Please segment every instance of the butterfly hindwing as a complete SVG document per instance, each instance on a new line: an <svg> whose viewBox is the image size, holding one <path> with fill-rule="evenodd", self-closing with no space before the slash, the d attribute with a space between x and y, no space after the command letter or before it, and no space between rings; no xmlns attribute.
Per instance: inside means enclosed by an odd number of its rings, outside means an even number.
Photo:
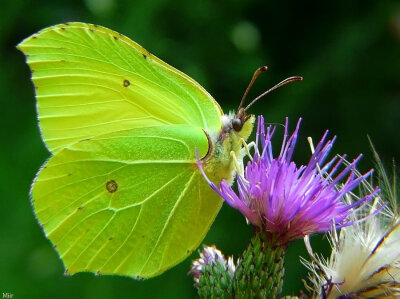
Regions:
<svg viewBox="0 0 400 299"><path fill-rule="evenodd" d="M220 131L222 111L217 102L196 82L188 76L168 65L128 38L116 32L100 26L82 23L67 23L47 28L21 42L17 47L25 54L32 73L32 79L35 85L38 108L38 116L43 139L50 151L54 153L68 145L83 139L111 132L133 128L142 128L172 124L187 124L215 132Z"/></svg>
<svg viewBox="0 0 400 299"><path fill-rule="evenodd" d="M32 189L32 201L37 218L42 225L46 236L51 240L63 261L67 272L71 274L80 271L85 271L141 277L151 277L163 272L188 256L201 242L220 208L221 201L207 185L196 166L195 150L197 146L201 156L205 156L208 149L208 139L201 129L185 125L171 125L167 126L126 130L103 135L74 143L61 150L48 160L37 176Z"/></svg>

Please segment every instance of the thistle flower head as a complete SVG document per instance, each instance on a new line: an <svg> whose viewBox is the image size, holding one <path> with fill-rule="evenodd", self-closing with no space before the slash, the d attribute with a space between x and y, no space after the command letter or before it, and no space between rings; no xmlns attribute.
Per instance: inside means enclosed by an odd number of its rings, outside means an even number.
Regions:
<svg viewBox="0 0 400 299"><path fill-rule="evenodd" d="M288 119L286 119L283 143L279 155L274 158L271 140L275 131L275 127L269 126L265 131L264 120L261 115L258 120L255 155L245 168L244 175L237 175L238 194L234 192L230 185L227 181L221 181L219 188L206 178L211 187L230 205L241 212L256 228L267 233L284 244L292 240L312 233L329 231L334 223L338 228L352 224L347 217L352 213L353 209L372 198L372 194L368 195L349 205L342 201L345 194L353 189L371 173L369 172L359 177L355 177L354 170L360 156L347 166L342 166L345 157L341 158L336 157L325 164L326 159L336 138L326 141L327 135L326 131L316 148L307 165L297 166L292 159L301 120L298 121L296 128L292 135L288 138ZM342 181L341 188L337 187Z"/></svg>
<svg viewBox="0 0 400 299"><path fill-rule="evenodd" d="M233 277L235 270L235 265L232 257L229 257L227 260L220 250L217 249L215 245L210 246L204 246L203 250L200 253L200 257L192 262L192 267L189 272L194 278L195 285L199 287L199 282L200 278L204 273L206 267L209 266L211 271L215 270L220 271L224 271Z"/></svg>
<svg viewBox="0 0 400 299"><path fill-rule="evenodd" d="M342 228L338 236L333 231L330 235L330 240L332 251L329 261L314 256L313 262L303 262L312 272L310 279L314 286L314 298L336 298L343 296L342 298L400 298L400 217L393 209L393 201L388 198L388 192L375 197L369 205L365 205L359 212L349 216L354 225ZM363 181L361 191L365 194L374 189L369 182ZM350 204L360 199L354 194L348 193L345 200ZM389 185L387 178L384 184ZM312 249L310 254L313 258ZM384 168L380 167L380 172Z"/></svg>

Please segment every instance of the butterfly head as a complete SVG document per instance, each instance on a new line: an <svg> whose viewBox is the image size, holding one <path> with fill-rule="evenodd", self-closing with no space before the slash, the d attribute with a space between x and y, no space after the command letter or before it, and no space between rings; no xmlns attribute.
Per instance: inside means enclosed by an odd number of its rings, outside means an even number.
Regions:
<svg viewBox="0 0 400 299"><path fill-rule="evenodd" d="M250 115L247 114L244 108L240 108L236 114L231 120L231 125L233 130L242 138L246 140L248 138L252 131L255 118L254 115L248 114Z"/></svg>
<svg viewBox="0 0 400 299"><path fill-rule="evenodd" d="M243 142L249 138L253 129L255 120L255 116L251 114L247 114L247 110L262 97L277 88L290 82L303 80L301 77L291 77L282 81L256 98L245 107L243 106L248 93L257 77L268 68L265 66L258 69L255 73L250 83L243 96L239 106L237 112L232 112L227 115L223 115L221 119L222 124L222 128L217 135L212 134L208 135L211 139L209 151L203 159L206 162L204 170L211 180L215 182L220 182L223 178L229 182L233 181L235 170L235 166L231 158L232 151L240 162L245 154L242 150Z"/></svg>
<svg viewBox="0 0 400 299"><path fill-rule="evenodd" d="M242 129L245 123L251 116L252 115L247 115L245 110L243 109L245 108L240 108L236 114L235 116L231 121L233 130L234 130L239 133Z"/></svg>
<svg viewBox="0 0 400 299"><path fill-rule="evenodd" d="M249 137L252 131L254 122L255 120L255 116L250 114L248 115L242 107L237 113L230 112L227 116L226 114L222 116L222 133L221 138L227 134L231 135L232 138L241 139L242 137L245 141Z"/></svg>

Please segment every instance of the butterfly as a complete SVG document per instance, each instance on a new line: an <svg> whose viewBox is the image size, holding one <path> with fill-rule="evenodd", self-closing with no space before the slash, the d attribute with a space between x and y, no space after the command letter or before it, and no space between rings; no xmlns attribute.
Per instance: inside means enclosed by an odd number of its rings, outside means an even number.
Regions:
<svg viewBox="0 0 400 299"><path fill-rule="evenodd" d="M67 275L82 271L129 276L140 279L159 275L189 256L200 244L220 209L222 201L208 186L197 166L196 150L208 177L215 183L225 179L231 182L237 170L242 167L243 145L252 132L255 116L246 114L246 109L240 108L236 114L224 115L219 105L206 90L190 77L170 66L122 34L100 26L83 23L67 23L49 27L27 38L16 47L25 54L31 71L36 94L38 119L42 139L51 155L38 172L31 189L31 201L36 218L61 258Z"/></svg>

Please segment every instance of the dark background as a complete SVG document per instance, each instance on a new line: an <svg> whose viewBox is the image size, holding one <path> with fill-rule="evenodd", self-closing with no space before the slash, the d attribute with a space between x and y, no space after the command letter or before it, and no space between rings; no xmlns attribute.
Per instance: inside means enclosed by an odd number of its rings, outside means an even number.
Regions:
<svg viewBox="0 0 400 299"><path fill-rule="evenodd" d="M304 137L312 136L316 142L326 128L339 137L333 152L346 153L353 157L362 151L365 155L360 167L364 172L373 165L366 135L370 135L385 161L389 164L392 157L400 159L399 120L400 116L400 1L247 1L243 0L227 1L131 1L106 0L66 1L2 1L0 13L0 99L1 103L0 190L0 293L13 293L15 298L192 298L196 294L188 275L190 258L159 277L140 282L124 277L97 277L86 273L64 278L61 262L42 233L33 216L28 195L31 182L37 170L49 155L42 144L37 127L34 94L29 71L22 54L15 49L16 44L26 37L47 26L68 21L79 21L100 24L125 34L162 59L196 79L218 100L225 112L236 108L254 70L264 64L270 66L268 72L260 77L252 91L249 100L287 76L302 75L305 81L282 88L264 98L252 108L251 113L263 114L268 122L283 123L285 115L291 117L291 129L299 116L304 118L295 159L304 164L310 152ZM205 241L208 245L215 242L226 254L238 256L245 247L251 235L251 231L240 214L224 205ZM299 255L306 256L302 241L291 244L287 257L287 272L284 294L296 294L304 287L301 278L305 278L306 271L299 261ZM318 236L313 238L316 249L328 253L326 245Z"/></svg>

